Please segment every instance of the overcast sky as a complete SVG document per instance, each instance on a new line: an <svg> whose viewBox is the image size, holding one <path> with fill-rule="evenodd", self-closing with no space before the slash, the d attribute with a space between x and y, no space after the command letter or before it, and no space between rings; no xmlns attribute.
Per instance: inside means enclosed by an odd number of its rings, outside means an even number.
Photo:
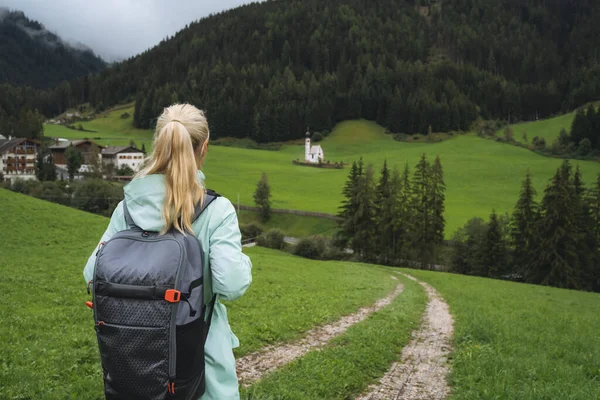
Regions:
<svg viewBox="0 0 600 400"><path fill-rule="evenodd" d="M157 44L168 35L172 35L189 23L209 14L236 7L254 1L244 0L0 0L0 6L22 11L31 19L38 21L67 41L79 42L88 46L105 59L110 61L135 55Z"/></svg>

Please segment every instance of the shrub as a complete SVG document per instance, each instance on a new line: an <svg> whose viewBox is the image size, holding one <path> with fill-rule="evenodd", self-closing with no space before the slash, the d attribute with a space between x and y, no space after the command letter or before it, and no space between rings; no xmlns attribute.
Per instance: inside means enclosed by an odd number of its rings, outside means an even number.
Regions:
<svg viewBox="0 0 600 400"><path fill-rule="evenodd" d="M300 240L297 244L294 250L294 254L301 257L312 259L323 259L326 254L327 248L327 244L325 238L318 236L306 238Z"/></svg>
<svg viewBox="0 0 600 400"><path fill-rule="evenodd" d="M36 180L25 180L16 178L13 182L12 181L11 190L18 193L35 196L41 194L41 183Z"/></svg>
<svg viewBox="0 0 600 400"><path fill-rule="evenodd" d="M284 234L281 230L277 229L273 229L259 236L256 243L260 246L278 250L281 250L285 248Z"/></svg>
<svg viewBox="0 0 600 400"><path fill-rule="evenodd" d="M546 142L544 138L540 138L537 136L535 136L532 140L532 145L534 149L540 150L544 150L546 147Z"/></svg>
<svg viewBox="0 0 600 400"><path fill-rule="evenodd" d="M398 134L394 134L393 138L397 141L406 141L408 136L404 133L396 133Z"/></svg>
<svg viewBox="0 0 600 400"><path fill-rule="evenodd" d="M85 180L74 185L74 191L72 199L72 205L78 209L106 216L110 216L119 202L123 197L123 191L120 185L100 180Z"/></svg>
<svg viewBox="0 0 600 400"><path fill-rule="evenodd" d="M312 136L312 141L317 142L321 142L319 141L323 140L323 135L319 132L315 132Z"/></svg>
<svg viewBox="0 0 600 400"><path fill-rule="evenodd" d="M41 191L38 197L42 199L64 205L69 205L70 201L70 197L66 191L65 186L52 181L47 181L42 183Z"/></svg>
<svg viewBox="0 0 600 400"><path fill-rule="evenodd" d="M124 112L126 113L121 114L120 118L122 119L126 119L130 118L130 114L128 112Z"/></svg>
<svg viewBox="0 0 600 400"><path fill-rule="evenodd" d="M243 239L253 239L258 237L262 234L263 230L263 229L259 224L252 222L251 223L240 225L240 229L242 236Z"/></svg>
<svg viewBox="0 0 600 400"><path fill-rule="evenodd" d="M117 169L117 176L133 176L135 172L128 166L125 165Z"/></svg>
<svg viewBox="0 0 600 400"><path fill-rule="evenodd" d="M577 150L580 156L585 156L589 155L592 151L592 147L591 142L588 138L583 138L579 143Z"/></svg>

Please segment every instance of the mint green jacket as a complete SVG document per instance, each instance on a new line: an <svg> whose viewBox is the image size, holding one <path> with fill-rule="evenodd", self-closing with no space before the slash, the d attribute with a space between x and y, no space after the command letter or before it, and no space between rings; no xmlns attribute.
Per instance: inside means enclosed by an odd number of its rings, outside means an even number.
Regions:
<svg viewBox="0 0 600 400"><path fill-rule="evenodd" d="M210 272L212 279L207 282L207 298L211 291L216 294L218 299L235 300L242 296L252 281L251 272L252 265L249 257L242 253L241 238L236 212L230 201L220 196L213 202L193 225L194 232L200 240L205 255L204 266L210 265ZM239 341L230 329L226 307L217 300L205 348L206 372L206 391L201 400L220 400L239 399L238 381L236 376L235 361L232 349L239 346ZM166 189L163 175L150 175L143 178L134 180L124 188L128 209L136 225L147 231L160 231L164 225L161 215ZM108 227L100 241L106 241L120 231L127 229L124 217L122 203L119 203L112 216ZM84 276L86 283L94 277L95 249L84 268ZM198 179L203 182L204 176L199 170Z"/></svg>

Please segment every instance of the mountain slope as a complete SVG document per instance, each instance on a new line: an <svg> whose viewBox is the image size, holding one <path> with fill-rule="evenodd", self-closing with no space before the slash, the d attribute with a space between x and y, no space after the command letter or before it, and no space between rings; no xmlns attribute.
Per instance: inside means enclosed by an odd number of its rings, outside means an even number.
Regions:
<svg viewBox="0 0 600 400"><path fill-rule="evenodd" d="M149 128L162 108L174 102L189 102L207 110L214 137L250 137L261 142L302 138L308 125L313 131L331 130L339 121L362 118L375 121L398 133L427 133L431 131L467 130L476 117L515 121L545 117L600 97L600 26L595 22L600 16L600 3L591 1L485 0L383 0L375 2L364 0L281 0L250 4L200 20L145 53L107 69L89 78L71 82L71 92L56 89L40 95L25 93L23 104L36 104L47 116L61 113L60 106L78 98L100 108L136 99L135 126Z"/></svg>
<svg viewBox="0 0 600 400"><path fill-rule="evenodd" d="M77 48L70 44L65 42L59 37L48 31L38 22L29 19L21 12L0 8L0 82L6 82L17 85L27 85L39 88L45 88L54 86L64 80L68 80L99 71L105 67L104 61L95 55L89 48L81 47Z"/></svg>

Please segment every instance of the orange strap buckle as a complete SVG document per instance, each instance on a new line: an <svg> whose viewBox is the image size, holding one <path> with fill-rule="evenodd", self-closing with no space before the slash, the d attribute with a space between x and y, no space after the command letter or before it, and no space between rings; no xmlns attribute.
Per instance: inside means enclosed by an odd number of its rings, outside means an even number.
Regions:
<svg viewBox="0 0 600 400"><path fill-rule="evenodd" d="M86 304L86 306L90 308L91 309L93 309L93 303L91 301L87 301Z"/></svg>
<svg viewBox="0 0 600 400"><path fill-rule="evenodd" d="M172 289L170 289L165 292L165 300L171 303L175 303L180 301L181 297L181 295L180 291Z"/></svg>

